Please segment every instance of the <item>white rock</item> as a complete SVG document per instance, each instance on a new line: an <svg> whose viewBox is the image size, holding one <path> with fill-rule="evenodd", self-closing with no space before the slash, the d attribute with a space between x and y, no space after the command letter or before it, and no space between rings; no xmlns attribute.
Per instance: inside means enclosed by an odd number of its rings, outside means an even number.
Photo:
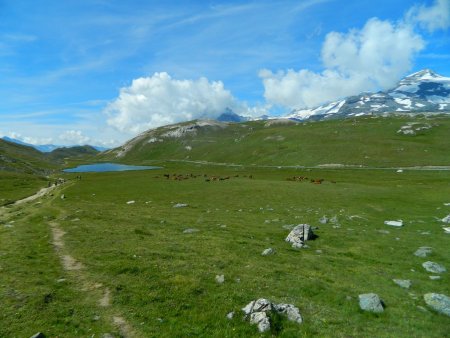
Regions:
<svg viewBox="0 0 450 338"><path fill-rule="evenodd" d="M262 333L270 330L270 322L266 312L255 312L250 315L250 324L256 324L260 333Z"/></svg>
<svg viewBox="0 0 450 338"><path fill-rule="evenodd" d="M187 230L186 228L183 232L183 233L188 234L195 233L199 231L198 229L192 228L188 228Z"/></svg>
<svg viewBox="0 0 450 338"><path fill-rule="evenodd" d="M261 254L263 256L273 255L275 252L275 250L271 248L268 248L264 250Z"/></svg>
<svg viewBox="0 0 450 338"><path fill-rule="evenodd" d="M438 276L433 275L429 276L429 279L432 280L437 280L441 279L441 276Z"/></svg>
<svg viewBox="0 0 450 338"><path fill-rule="evenodd" d="M225 279L224 275L216 275L215 278L216 282L220 284L223 284L225 280Z"/></svg>
<svg viewBox="0 0 450 338"><path fill-rule="evenodd" d="M412 284L410 280L393 279L393 282L403 288L409 289L410 288Z"/></svg>
<svg viewBox="0 0 450 338"><path fill-rule="evenodd" d="M403 173L403 170L401 169L399 169L395 172L399 173Z"/></svg>
<svg viewBox="0 0 450 338"><path fill-rule="evenodd" d="M425 262L421 265L429 272L434 273L442 273L447 271L445 267L437 263L429 261Z"/></svg>
<svg viewBox="0 0 450 338"><path fill-rule="evenodd" d="M445 223L450 223L450 214L445 217L440 220Z"/></svg>
<svg viewBox="0 0 450 338"><path fill-rule="evenodd" d="M234 312L229 312L226 317L228 318L226 319L232 320L234 316Z"/></svg>
<svg viewBox="0 0 450 338"><path fill-rule="evenodd" d="M182 203L178 203L174 205L173 208L178 208L187 207L188 205L189 204Z"/></svg>
<svg viewBox="0 0 450 338"><path fill-rule="evenodd" d="M299 324L303 323L301 322L303 321L298 308L290 304L280 304L276 305L275 303L274 307L275 311L279 313L287 316L288 320L296 322Z"/></svg>
<svg viewBox="0 0 450 338"><path fill-rule="evenodd" d="M403 226L403 222L402 220L399 220L395 221L384 221L384 224L397 227L401 227Z"/></svg>
<svg viewBox="0 0 450 338"><path fill-rule="evenodd" d="M444 227L443 229L446 234L450 234L450 227Z"/></svg>
<svg viewBox="0 0 450 338"><path fill-rule="evenodd" d="M131 204L134 204L136 202L133 200L131 200L127 202L125 203L129 205Z"/></svg>
<svg viewBox="0 0 450 338"><path fill-rule="evenodd" d="M304 247L307 240L311 240L314 236L314 235L311 229L311 226L307 224L299 224L292 230L286 238L285 241L291 243L293 248L300 248Z"/></svg>

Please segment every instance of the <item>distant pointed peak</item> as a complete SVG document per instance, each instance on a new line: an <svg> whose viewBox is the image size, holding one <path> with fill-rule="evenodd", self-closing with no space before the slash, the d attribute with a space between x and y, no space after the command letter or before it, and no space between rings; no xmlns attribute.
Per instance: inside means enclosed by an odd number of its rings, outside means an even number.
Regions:
<svg viewBox="0 0 450 338"><path fill-rule="evenodd" d="M405 77L408 79L426 80L434 79L439 78L440 78L444 77L436 73L430 69L423 69L423 70L416 72Z"/></svg>

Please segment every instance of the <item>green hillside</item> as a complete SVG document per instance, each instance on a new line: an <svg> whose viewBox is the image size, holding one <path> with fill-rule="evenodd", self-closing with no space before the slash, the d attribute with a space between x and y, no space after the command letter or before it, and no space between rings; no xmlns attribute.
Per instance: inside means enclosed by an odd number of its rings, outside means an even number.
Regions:
<svg viewBox="0 0 450 338"><path fill-rule="evenodd" d="M58 148L46 154L47 158L53 161L58 162L62 162L65 160L84 158L89 158L99 153L96 149L88 145L80 146L66 147Z"/></svg>
<svg viewBox="0 0 450 338"><path fill-rule="evenodd" d="M315 166L333 164L368 167L421 166L450 166L448 150L450 146L450 117L442 115L427 117L422 116L414 117L397 116L383 117L369 117L298 123L284 120L256 121L235 124L201 121L196 121L163 127L145 132L122 146L113 150L102 153L98 158L102 160L118 161L136 164L165 160L181 160L244 164L287 166Z"/></svg>

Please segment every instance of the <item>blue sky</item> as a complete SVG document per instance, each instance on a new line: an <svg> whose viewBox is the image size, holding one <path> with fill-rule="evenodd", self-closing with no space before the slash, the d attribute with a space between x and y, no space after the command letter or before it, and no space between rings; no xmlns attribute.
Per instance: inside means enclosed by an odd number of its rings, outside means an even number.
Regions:
<svg viewBox="0 0 450 338"><path fill-rule="evenodd" d="M289 1L152 1L80 0L50 1L0 0L0 134L14 137L33 143L117 145L146 129L193 118L213 118L227 107L246 115L274 114L287 113L295 108L309 107L361 91L387 88L406 74L428 67L443 75L450 76L450 0L416 1L319 0Z"/></svg>

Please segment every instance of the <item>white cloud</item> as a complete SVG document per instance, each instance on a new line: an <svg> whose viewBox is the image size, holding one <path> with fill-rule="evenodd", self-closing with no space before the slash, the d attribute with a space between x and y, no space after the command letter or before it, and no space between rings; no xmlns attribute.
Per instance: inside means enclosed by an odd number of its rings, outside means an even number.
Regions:
<svg viewBox="0 0 450 338"><path fill-rule="evenodd" d="M49 137L50 138L40 138L24 136L22 134L15 132L11 132L4 134L4 135L17 140L30 144L34 145L38 145L49 144L53 142L53 139Z"/></svg>
<svg viewBox="0 0 450 338"><path fill-rule="evenodd" d="M83 135L82 131L78 130L68 130L63 133L59 135L59 139L63 141L64 143L81 145L88 144L91 140L91 138L87 136Z"/></svg>
<svg viewBox="0 0 450 338"><path fill-rule="evenodd" d="M418 24L422 27L426 28L431 32L440 29L444 30L450 27L450 0L436 0L434 4L430 8L423 5L419 6L415 6L411 8L407 15L407 20L414 24Z"/></svg>
<svg viewBox="0 0 450 338"><path fill-rule="evenodd" d="M263 81L265 91L264 95L268 102L291 108L313 107L325 102L366 91L372 91L380 89L386 89L394 85L399 78L411 69L413 57L416 53L424 48L424 42L419 34L414 32L413 26L403 23L394 23L371 18L361 30L352 30L345 34L336 32L328 33L322 48L321 58L326 69L321 73L316 73L305 69L298 71L291 70L274 73L268 70L262 70L259 74Z"/></svg>
<svg viewBox="0 0 450 338"><path fill-rule="evenodd" d="M188 120L211 118L215 118L229 108L238 113L252 114L252 111L247 108L245 104L238 102L220 81L211 82L203 77L196 80L182 80L172 79L169 74L162 72L149 77L144 77L133 80L131 86L121 88L119 96L106 107L105 111L108 116L108 124L123 132L137 133L147 129Z"/></svg>

